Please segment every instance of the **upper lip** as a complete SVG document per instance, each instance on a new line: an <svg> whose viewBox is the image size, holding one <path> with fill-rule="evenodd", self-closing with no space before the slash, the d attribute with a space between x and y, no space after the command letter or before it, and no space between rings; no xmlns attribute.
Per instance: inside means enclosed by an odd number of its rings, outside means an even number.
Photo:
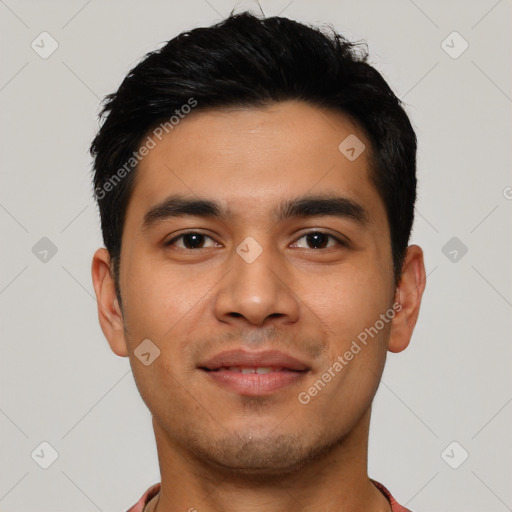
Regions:
<svg viewBox="0 0 512 512"><path fill-rule="evenodd" d="M299 371L310 370L306 364L287 354L276 350L253 352L239 349L235 349L219 353L198 366L205 369L214 370L224 367L276 367Z"/></svg>

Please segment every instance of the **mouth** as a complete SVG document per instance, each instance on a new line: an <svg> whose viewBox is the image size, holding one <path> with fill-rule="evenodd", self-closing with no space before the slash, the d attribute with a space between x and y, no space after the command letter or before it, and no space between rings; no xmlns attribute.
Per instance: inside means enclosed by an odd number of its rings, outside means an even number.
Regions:
<svg viewBox="0 0 512 512"><path fill-rule="evenodd" d="M247 396L263 396L272 394L287 387L294 385L301 381L310 370L306 364L291 356L278 351L252 352L238 350L221 353L198 367L211 382L223 388L235 393Z"/></svg>
<svg viewBox="0 0 512 512"><path fill-rule="evenodd" d="M288 368L278 367L251 367L233 366L228 367L221 367L216 369L200 368L206 371L219 372L233 372L247 374L266 374L274 372L290 371L297 372L301 372L301 370L293 370Z"/></svg>

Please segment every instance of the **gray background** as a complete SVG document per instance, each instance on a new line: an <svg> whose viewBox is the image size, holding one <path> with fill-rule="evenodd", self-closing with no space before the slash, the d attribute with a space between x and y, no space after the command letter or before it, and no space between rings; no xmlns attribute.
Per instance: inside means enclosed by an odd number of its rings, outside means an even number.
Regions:
<svg viewBox="0 0 512 512"><path fill-rule="evenodd" d="M127 359L115 357L99 329L90 273L91 255L102 243L90 179L89 144L96 130L100 98L116 89L127 72L141 57L185 29L212 24L226 16L235 4L230 0L190 0L186 2L46 1L0 1L1 70L0 75L1 150L0 227L2 235L0 287L1 343L0 378L0 511L5 512L123 511L136 502L147 487L160 479L149 412L138 395ZM369 462L370 476L383 482L401 503L418 512L484 512L512 510L511 461L512 385L510 376L512 300L511 243L512 178L511 173L511 2L491 0L428 1L424 0L352 1L260 0L267 16L278 14L313 24L331 23L349 38L368 41L371 60L406 104L419 138L419 199L413 241L424 247L429 278L420 316L410 348L400 354L391 354L374 406ZM40 40L45 30L58 42L58 49L45 60L30 45L51 49L50 39ZM58 459L46 470L39 466L51 457L44 440L58 452ZM455 59L465 42L451 33L458 32L470 47ZM43 253L48 244L49 238L58 252ZM464 449L470 455L462 464Z"/></svg>

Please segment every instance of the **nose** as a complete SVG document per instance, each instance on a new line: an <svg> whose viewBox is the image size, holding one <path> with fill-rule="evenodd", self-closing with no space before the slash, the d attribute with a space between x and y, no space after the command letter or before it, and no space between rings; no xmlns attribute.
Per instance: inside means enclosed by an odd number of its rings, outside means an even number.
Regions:
<svg viewBox="0 0 512 512"><path fill-rule="evenodd" d="M215 315L221 321L234 324L247 323L257 326L262 326L272 323L293 323L298 320L300 312L300 302L298 298L293 292L293 285L291 273L286 265L272 249L267 246L254 260L242 257L243 253L234 251L227 263L230 270L220 284L214 302Z"/></svg>

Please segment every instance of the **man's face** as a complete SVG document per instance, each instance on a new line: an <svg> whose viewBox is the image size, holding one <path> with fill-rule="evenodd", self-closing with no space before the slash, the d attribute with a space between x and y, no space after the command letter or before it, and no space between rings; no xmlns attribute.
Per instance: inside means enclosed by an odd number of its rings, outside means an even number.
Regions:
<svg viewBox="0 0 512 512"><path fill-rule="evenodd" d="M366 417L382 373L392 322L376 322L393 307L395 293L389 228L383 202L369 178L367 152L371 145L360 130L339 114L296 102L282 102L266 108L196 112L179 123L140 163L126 216L122 239L120 279L126 345L137 385L162 435L175 449L217 464L250 472L285 471L326 450L346 437ZM222 218L202 214L164 215L166 209L147 214L171 196L218 202L226 216ZM341 198L341 213L313 208L298 215L278 217L281 205L307 196ZM352 162L337 147L350 134L355 134L368 148ZM161 352L147 367L133 354L138 345L148 338ZM247 356L237 368L216 368L226 360L209 363L215 355L238 349ZM258 353L277 350L301 362L300 368L278 360L258 364ZM272 372L258 375L239 372L242 366L250 367L270 365ZM360 334L371 327L378 332L362 343ZM336 371L332 365L341 357L345 363ZM331 378L318 383L331 367ZM352 347L353 359L343 357ZM317 392L307 392L316 384Z"/></svg>

